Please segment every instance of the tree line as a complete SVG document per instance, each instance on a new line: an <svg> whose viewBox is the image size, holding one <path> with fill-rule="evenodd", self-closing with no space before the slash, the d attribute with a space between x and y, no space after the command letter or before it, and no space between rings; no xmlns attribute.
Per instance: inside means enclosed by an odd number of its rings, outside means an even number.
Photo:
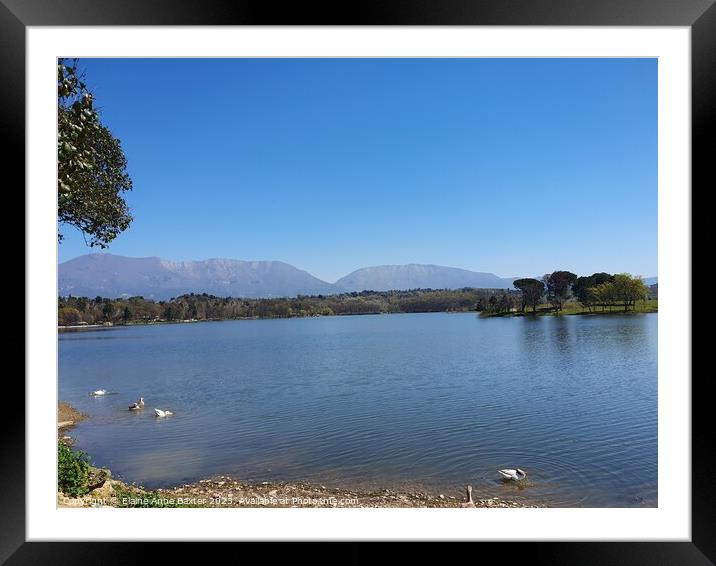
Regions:
<svg viewBox="0 0 716 566"><path fill-rule="evenodd" d="M648 299L651 291L640 278L624 273L614 275L602 272L580 277L568 271L556 271L539 279L525 278L514 280L514 289L484 289L466 288L454 290L416 289L404 291L365 291L332 295L298 296L294 298L271 298L253 299L215 296L207 294L187 294L165 301L156 301L139 296L115 299L99 297L60 297L58 301L58 323L62 326L89 324L121 324L199 320L308 317L313 316L432 312L462 312L477 311L487 314L504 314L518 311L524 313L528 308L535 314L539 306L547 302L553 312L560 312L567 301L577 301L589 311L617 307L626 311L635 308L636 301Z"/></svg>
<svg viewBox="0 0 716 566"><path fill-rule="evenodd" d="M252 299L213 296L208 294L187 294L165 301L156 301L139 296L119 299L76 297L60 297L58 303L58 323L62 326L84 324L121 324L192 320L212 320L262 318L278 318L366 314L433 312L463 312L485 310L491 301L499 303L500 296L517 295L516 291L464 288L455 290L418 289L405 291L366 291L331 295L299 296L295 298L274 298Z"/></svg>

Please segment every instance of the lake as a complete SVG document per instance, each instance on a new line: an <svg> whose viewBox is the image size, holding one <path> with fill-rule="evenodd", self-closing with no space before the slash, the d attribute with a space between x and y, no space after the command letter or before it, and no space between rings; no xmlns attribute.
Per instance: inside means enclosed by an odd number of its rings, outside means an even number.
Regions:
<svg viewBox="0 0 716 566"><path fill-rule="evenodd" d="M514 498L552 506L614 507L657 506L657 314L505 318L481 318L475 313L431 313L209 322L126 327L59 333L59 397L91 417L71 430L77 448L89 452L95 465L110 467L114 476L150 488L171 486L223 474L254 481L306 481L335 487L417 489L463 497L465 484L473 485L476 496ZM524 485L502 483L496 469L518 466L529 473ZM141 412L127 411L127 405L143 396L147 407ZM174 416L157 419L152 408L172 409ZM92 398L88 392L102 387L113 394Z"/></svg>

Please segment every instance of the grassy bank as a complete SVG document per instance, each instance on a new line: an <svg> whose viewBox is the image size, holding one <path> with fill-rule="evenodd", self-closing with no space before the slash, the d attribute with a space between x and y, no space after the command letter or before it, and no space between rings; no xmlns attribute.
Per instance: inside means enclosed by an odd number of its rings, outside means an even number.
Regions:
<svg viewBox="0 0 716 566"><path fill-rule="evenodd" d="M480 316L487 317L510 317L533 316L551 316L574 315L589 315L598 316L605 315L658 313L658 299L650 299L643 301L637 301L636 305L625 312L623 306L615 305L603 307L599 306L595 306L590 309L577 302L569 302L564 304L561 311L555 311L551 305L547 304L542 304L538 306L536 313L533 313L531 308L527 308L524 313L519 311L515 311L499 313L491 313L483 312Z"/></svg>

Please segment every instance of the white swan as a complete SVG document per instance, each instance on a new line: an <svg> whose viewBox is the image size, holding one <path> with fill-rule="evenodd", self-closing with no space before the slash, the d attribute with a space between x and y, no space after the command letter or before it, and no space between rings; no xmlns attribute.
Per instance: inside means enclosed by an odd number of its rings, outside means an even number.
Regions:
<svg viewBox="0 0 716 566"><path fill-rule="evenodd" d="M91 392L91 395L96 396L100 396L105 395L108 393L107 390L103 389L99 389Z"/></svg>
<svg viewBox="0 0 716 566"><path fill-rule="evenodd" d="M128 407L130 411L131 410L135 410L142 409L144 408L144 401L142 396L139 401L134 403Z"/></svg>
<svg viewBox="0 0 716 566"><path fill-rule="evenodd" d="M154 410L157 417L163 417L168 416L173 414L171 411L167 410L162 410L155 408Z"/></svg>
<svg viewBox="0 0 716 566"><path fill-rule="evenodd" d="M527 475L523 470L518 468L516 469L507 469L497 470L502 475L504 479L516 481L520 481L525 479Z"/></svg>

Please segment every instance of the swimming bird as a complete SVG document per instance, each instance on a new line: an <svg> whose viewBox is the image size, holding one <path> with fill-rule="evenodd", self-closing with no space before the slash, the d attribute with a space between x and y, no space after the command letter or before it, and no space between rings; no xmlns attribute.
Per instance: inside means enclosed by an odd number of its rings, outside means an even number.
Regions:
<svg viewBox="0 0 716 566"><path fill-rule="evenodd" d="M100 389L92 392L91 391L91 395L96 396L100 396L105 395L109 392L106 391L108 390Z"/></svg>
<svg viewBox="0 0 716 566"><path fill-rule="evenodd" d="M144 402L143 397L140 397L139 401L134 403L127 408L130 410L134 410L143 409L144 407Z"/></svg>
<svg viewBox="0 0 716 566"><path fill-rule="evenodd" d="M518 468L516 469L503 469L498 471L503 477L503 479L509 480L520 481L525 479L527 475L523 470Z"/></svg>
<svg viewBox="0 0 716 566"><path fill-rule="evenodd" d="M167 410L162 410L155 408L154 410L157 417L163 417L168 416L173 414L171 411Z"/></svg>
<svg viewBox="0 0 716 566"><path fill-rule="evenodd" d="M460 507L467 508L472 508L476 507L472 499L472 488L469 484L466 489L467 493L467 502L462 503Z"/></svg>

